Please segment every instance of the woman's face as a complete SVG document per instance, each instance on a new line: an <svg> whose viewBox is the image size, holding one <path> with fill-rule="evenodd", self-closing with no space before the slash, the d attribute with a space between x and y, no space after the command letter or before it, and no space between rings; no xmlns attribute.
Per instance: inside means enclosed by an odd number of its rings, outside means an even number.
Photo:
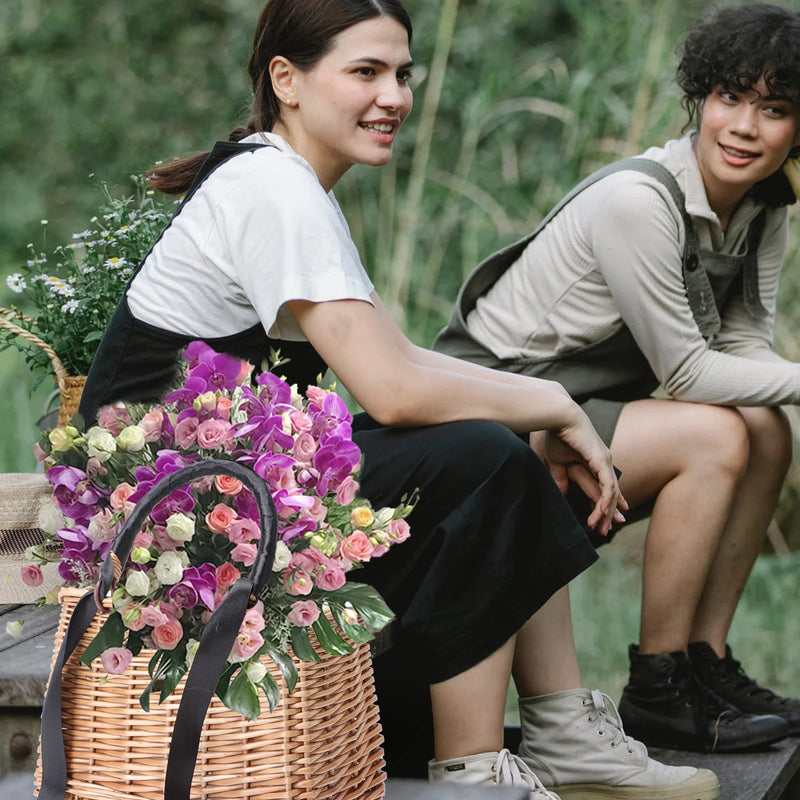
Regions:
<svg viewBox="0 0 800 800"><path fill-rule="evenodd" d="M359 23L338 34L331 49L312 69L303 71L289 65L283 82L275 81L277 94L290 100L274 130L287 138L295 150L307 159L328 191L353 164L383 165L390 160L396 132L412 108L412 93L408 84L412 62L406 29L390 16L380 16Z"/></svg>
<svg viewBox="0 0 800 800"><path fill-rule="evenodd" d="M800 110L786 99L770 97L763 77L751 90L744 92L731 91L718 84L706 98L702 107L699 133L695 140L695 152L712 208L735 206L753 185L778 170L786 159L792 147L800 143Z"/></svg>

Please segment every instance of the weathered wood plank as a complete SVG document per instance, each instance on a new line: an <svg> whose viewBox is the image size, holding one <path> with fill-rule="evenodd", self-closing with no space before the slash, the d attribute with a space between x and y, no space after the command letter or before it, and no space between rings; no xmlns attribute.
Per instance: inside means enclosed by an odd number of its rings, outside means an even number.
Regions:
<svg viewBox="0 0 800 800"><path fill-rule="evenodd" d="M800 738L790 738L756 752L731 754L701 754L653 748L649 750L653 758L672 765L688 765L707 768L715 772L720 779L722 800L796 800L798 783L795 779L800 772ZM794 782L791 793L786 790Z"/></svg>

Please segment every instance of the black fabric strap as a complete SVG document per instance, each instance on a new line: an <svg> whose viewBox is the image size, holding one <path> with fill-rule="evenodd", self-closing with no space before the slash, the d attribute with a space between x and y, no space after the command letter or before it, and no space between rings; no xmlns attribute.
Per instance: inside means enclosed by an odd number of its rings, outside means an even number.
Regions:
<svg viewBox="0 0 800 800"><path fill-rule="evenodd" d="M68 781L62 726L62 672L65 662L76 648L98 611L95 594L101 601L114 586L112 552L124 567L138 532L155 505L176 489L201 477L225 474L239 479L253 494L259 511L261 534L254 563L248 576L239 579L212 615L204 630L194 661L187 677L173 732L165 780L165 800L189 800L201 729L219 677L240 627L251 598L258 595L269 577L277 545L277 515L273 501L265 482L249 468L237 462L210 459L195 463L166 476L142 497L118 534L109 554L102 565L96 590L87 592L78 602L72 614L51 675L43 705L41 749L42 757L42 784L38 800L64 800Z"/></svg>

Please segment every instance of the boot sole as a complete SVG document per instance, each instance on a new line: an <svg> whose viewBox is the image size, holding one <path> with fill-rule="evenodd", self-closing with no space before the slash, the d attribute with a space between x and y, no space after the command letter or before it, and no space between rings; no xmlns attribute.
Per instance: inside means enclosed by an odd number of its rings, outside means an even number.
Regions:
<svg viewBox="0 0 800 800"><path fill-rule="evenodd" d="M595 784L575 784L547 787L560 796L561 800L716 800L720 795L720 784L715 774L709 770L699 769L691 779L674 786L649 787L635 786L630 787Z"/></svg>

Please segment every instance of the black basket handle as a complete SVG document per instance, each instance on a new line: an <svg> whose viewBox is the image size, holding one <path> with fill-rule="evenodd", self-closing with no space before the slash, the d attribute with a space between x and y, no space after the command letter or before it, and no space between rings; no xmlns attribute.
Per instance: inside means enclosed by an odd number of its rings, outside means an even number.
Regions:
<svg viewBox="0 0 800 800"><path fill-rule="evenodd" d="M218 680L250 602L257 596L269 577L277 545L277 513L266 483L248 467L233 461L212 459L195 463L170 474L155 485L142 497L118 534L108 556L102 565L96 590L90 590L79 600L73 612L53 668L43 706L41 750L42 780L38 800L65 800L67 785L67 776L62 724L62 697L61 674L64 665L97 613L95 594L102 600L114 582L114 559L119 569L127 562L136 535L155 505L176 489L201 477L224 474L237 478L253 493L259 510L261 533L256 558L249 574L237 580L206 624L193 664L187 676L173 731L164 786L164 800L189 800L202 726Z"/></svg>

